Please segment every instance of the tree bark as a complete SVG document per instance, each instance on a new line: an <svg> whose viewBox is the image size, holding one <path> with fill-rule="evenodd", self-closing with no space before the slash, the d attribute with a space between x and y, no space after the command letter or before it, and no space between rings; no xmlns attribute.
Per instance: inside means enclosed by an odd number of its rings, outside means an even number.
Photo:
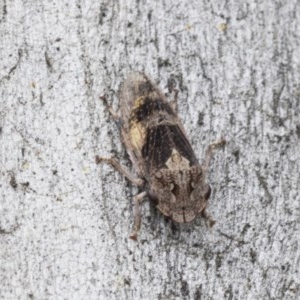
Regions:
<svg viewBox="0 0 300 300"><path fill-rule="evenodd" d="M235 1L169 1L79 1L33 1L1 0L0 5L0 177L0 299L300 299L300 210L299 181L300 165L299 143L300 135L300 1L247 0L239 4ZM118 89L125 76L132 70L143 71L155 80L168 96L168 84L174 83L179 91L178 111L199 160L203 160L207 145L223 136L227 141L225 148L217 151L211 163L208 180L213 189L207 210L217 222L211 230L200 217L190 224L179 225L165 219L148 200L143 205L142 227L137 243L128 238L133 224L132 198L139 191L108 165L95 165L95 155L116 156L124 165L131 166L121 142L119 133L99 97L105 94L114 108L118 108Z"/></svg>

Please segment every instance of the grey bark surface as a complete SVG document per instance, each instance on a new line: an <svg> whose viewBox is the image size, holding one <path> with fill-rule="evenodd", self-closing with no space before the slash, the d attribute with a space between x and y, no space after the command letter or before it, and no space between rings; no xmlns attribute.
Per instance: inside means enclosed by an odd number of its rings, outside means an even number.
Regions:
<svg viewBox="0 0 300 300"><path fill-rule="evenodd" d="M300 1L247 0L240 3L230 1L143 1L34 1L0 0L0 293L0 299L300 299L300 198L299 193L300 153ZM153 78L167 94L168 80L174 80L179 90L178 110L199 160L203 159L207 145L224 135L228 142L225 148L216 152L210 167L209 181L213 189L207 210L217 222L210 230L200 216L194 223L179 226L167 220L147 200L143 206L142 228L137 243L129 239L133 221L131 198L139 191L108 165L96 166L94 155L110 156L114 154L130 168L117 128L98 97L106 93L114 108L118 107L118 92L120 84L131 70L143 71Z"/></svg>

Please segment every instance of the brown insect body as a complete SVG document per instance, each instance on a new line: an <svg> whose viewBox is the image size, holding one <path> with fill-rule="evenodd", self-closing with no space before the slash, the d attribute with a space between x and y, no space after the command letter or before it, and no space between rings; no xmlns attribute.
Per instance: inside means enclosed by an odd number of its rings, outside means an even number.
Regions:
<svg viewBox="0 0 300 300"><path fill-rule="evenodd" d="M128 76L121 87L120 96L120 117L110 109L115 118L119 120L124 143L134 167L139 177L144 179L144 192L135 197L135 222L134 231L131 237L136 238L140 223L140 213L139 204L144 196L148 195L157 204L157 208L165 215L179 223L192 221L201 212L206 218L205 209L210 193L210 187L205 181L205 176L213 150L216 145L224 144L224 140L210 145L206 154L206 161L204 167L200 165L188 140L183 126L174 109L160 90L144 73L134 72ZM134 183L141 185L133 176L115 161L107 158L106 162L110 163ZM105 160L98 157L98 162Z"/></svg>
<svg viewBox="0 0 300 300"><path fill-rule="evenodd" d="M140 73L132 73L125 81L121 90L120 98L121 100L120 107L121 117L124 121L125 132L124 139L126 135L129 141L127 149L134 166L140 176L146 179L149 188L148 194L157 204L158 209L165 215L177 222L190 222L205 208L207 200L209 196L210 189L209 185L204 182L204 175L192 148L187 138L182 124L174 110L165 97L155 84L152 83L148 77Z"/></svg>

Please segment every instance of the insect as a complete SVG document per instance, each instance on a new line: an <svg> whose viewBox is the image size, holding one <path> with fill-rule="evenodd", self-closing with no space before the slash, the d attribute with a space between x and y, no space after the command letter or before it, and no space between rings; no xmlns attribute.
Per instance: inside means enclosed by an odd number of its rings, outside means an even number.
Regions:
<svg viewBox="0 0 300 300"><path fill-rule="evenodd" d="M130 238L136 239L141 226L141 214L140 205L145 197L150 198L164 215L179 223L191 222L199 214L206 218L212 227L214 221L206 212L206 205L211 193L211 188L205 181L206 176L213 151L217 147L224 144L226 140L222 139L208 146L204 164L200 165L191 146L181 122L173 106L158 87L144 73L134 72L129 75L121 87L120 96L119 111L115 112L107 102L106 97L101 97L107 108L119 127L125 147L135 170L137 177L130 172L115 159L96 156L96 163L109 163L130 181L141 188L142 192L133 198L134 206L134 225Z"/></svg>

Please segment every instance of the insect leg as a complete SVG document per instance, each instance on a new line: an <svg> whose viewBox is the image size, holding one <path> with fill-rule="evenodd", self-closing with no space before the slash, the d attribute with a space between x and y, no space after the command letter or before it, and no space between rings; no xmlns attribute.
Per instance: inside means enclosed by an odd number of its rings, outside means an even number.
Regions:
<svg viewBox="0 0 300 300"><path fill-rule="evenodd" d="M144 182L144 180L140 178L136 177L132 174L123 166L116 160L113 158L106 158L98 156L97 157L96 155L95 160L97 164L104 163L110 164L112 166L130 181L134 184L138 186L143 186Z"/></svg>
<svg viewBox="0 0 300 300"><path fill-rule="evenodd" d="M178 96L179 90L174 88L173 86L172 90L174 93L174 98L173 100L169 102L171 106L176 113L178 112Z"/></svg>
<svg viewBox="0 0 300 300"><path fill-rule="evenodd" d="M140 206L142 202L147 194L145 191L137 195L133 198L134 204L133 210L134 216L134 224L132 232L130 236L131 239L136 240L137 240L137 236L140 229L141 223L141 211Z"/></svg>
<svg viewBox="0 0 300 300"><path fill-rule="evenodd" d="M206 209L204 208L201 213L202 217L208 222L209 227L212 227L216 222L206 211Z"/></svg>
<svg viewBox="0 0 300 300"><path fill-rule="evenodd" d="M123 126L123 121L122 119L116 111L114 110L113 109L107 101L107 99L105 95L103 96L99 96L100 100L102 100L106 108L109 112L112 117L118 126L118 127L122 128Z"/></svg>
<svg viewBox="0 0 300 300"><path fill-rule="evenodd" d="M226 141L223 137L222 139L213 143L209 145L206 151L205 162L203 167L205 171L207 171L209 167L210 161L212 157L213 151L214 150L218 147L225 145Z"/></svg>

